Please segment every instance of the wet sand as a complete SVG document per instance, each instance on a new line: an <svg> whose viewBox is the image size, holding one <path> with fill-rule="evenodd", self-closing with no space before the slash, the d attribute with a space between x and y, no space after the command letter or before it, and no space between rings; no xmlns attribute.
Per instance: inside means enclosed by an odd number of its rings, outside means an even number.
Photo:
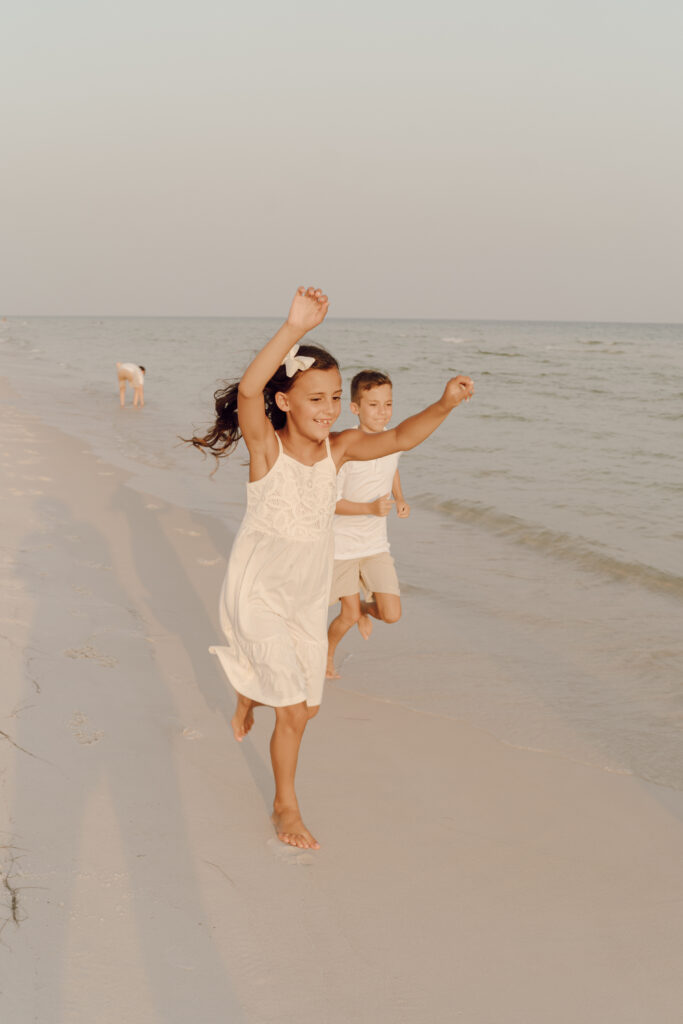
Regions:
<svg viewBox="0 0 683 1024"><path fill-rule="evenodd" d="M4 385L0 393L2 507L0 651L4 668L0 728L0 959L2 1019L17 1024L185 1024L189 1021L263 1024L464 1022L471 1024L677 1023L683 992L679 963L683 950L683 794L545 754L515 749L460 721L410 710L328 684L321 713L306 731L298 787L305 819L323 845L319 852L302 852L279 844L268 821L272 790L268 751L272 712L261 708L251 737L238 746L229 727L234 700L208 647L219 638L216 604L230 538L221 524L126 487L126 474L94 456L83 443L42 425ZM438 673L459 670L444 657L433 665Z"/></svg>

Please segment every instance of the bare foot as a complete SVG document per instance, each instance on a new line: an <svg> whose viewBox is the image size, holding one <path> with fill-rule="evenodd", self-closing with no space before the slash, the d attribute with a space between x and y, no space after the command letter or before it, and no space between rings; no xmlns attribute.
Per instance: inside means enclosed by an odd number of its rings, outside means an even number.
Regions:
<svg viewBox="0 0 683 1024"><path fill-rule="evenodd" d="M303 824L298 807L293 808L286 808L278 812L274 809L272 819L278 838L285 844L304 849L319 849L320 845Z"/></svg>
<svg viewBox="0 0 683 1024"><path fill-rule="evenodd" d="M328 659L327 664L325 678L328 679L337 679L341 678L340 674L335 668L333 661Z"/></svg>
<svg viewBox="0 0 683 1024"><path fill-rule="evenodd" d="M364 639L369 639L373 628L373 622L369 615L364 614L360 616L357 625L359 630Z"/></svg>
<svg viewBox="0 0 683 1024"><path fill-rule="evenodd" d="M236 710L231 722L235 738L240 743L251 729L254 723L253 709L256 703L240 694L238 694Z"/></svg>

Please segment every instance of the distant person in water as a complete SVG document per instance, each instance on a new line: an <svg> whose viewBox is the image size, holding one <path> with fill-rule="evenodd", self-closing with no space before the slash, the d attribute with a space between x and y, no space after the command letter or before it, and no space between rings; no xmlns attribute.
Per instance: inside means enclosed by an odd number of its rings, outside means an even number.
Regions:
<svg viewBox="0 0 683 1024"><path fill-rule="evenodd" d="M120 403L121 407L125 407L126 388L129 383L133 389L133 407L144 407L144 379L146 371L144 366L128 363L116 363L117 370L120 396Z"/></svg>

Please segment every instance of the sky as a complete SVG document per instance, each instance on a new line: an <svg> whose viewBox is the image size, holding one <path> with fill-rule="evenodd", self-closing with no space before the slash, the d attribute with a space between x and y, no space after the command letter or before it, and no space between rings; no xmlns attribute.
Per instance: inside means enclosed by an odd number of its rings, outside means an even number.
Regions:
<svg viewBox="0 0 683 1024"><path fill-rule="evenodd" d="M226 2L222 0L4 0L0 102L0 315L276 316L283 312L299 283L324 287L334 316L683 322L683 60L683 7L678 0L470 0L364 0Z"/></svg>

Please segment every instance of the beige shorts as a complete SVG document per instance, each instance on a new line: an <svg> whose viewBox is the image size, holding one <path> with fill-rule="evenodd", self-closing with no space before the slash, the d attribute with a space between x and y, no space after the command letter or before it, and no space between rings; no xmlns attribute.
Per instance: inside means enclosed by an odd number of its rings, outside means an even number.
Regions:
<svg viewBox="0 0 683 1024"><path fill-rule="evenodd" d="M335 560L329 604L334 604L342 597L355 595L359 592L361 585L368 599L374 593L390 594L400 596L400 590L394 560L389 551L369 556L353 559Z"/></svg>

